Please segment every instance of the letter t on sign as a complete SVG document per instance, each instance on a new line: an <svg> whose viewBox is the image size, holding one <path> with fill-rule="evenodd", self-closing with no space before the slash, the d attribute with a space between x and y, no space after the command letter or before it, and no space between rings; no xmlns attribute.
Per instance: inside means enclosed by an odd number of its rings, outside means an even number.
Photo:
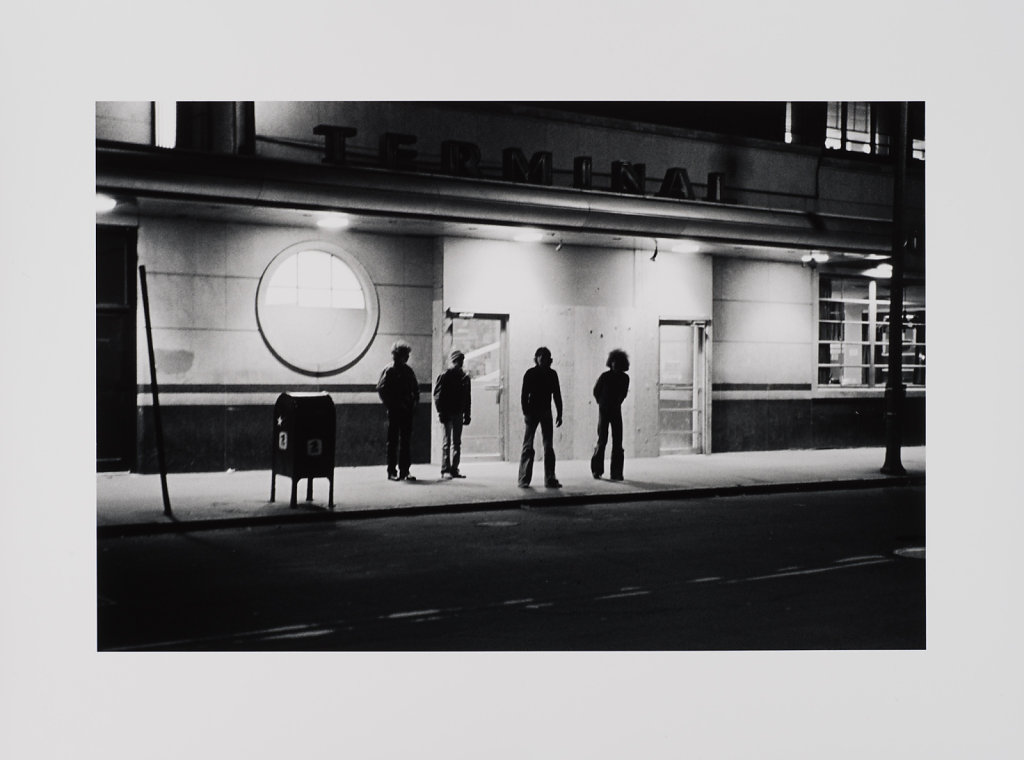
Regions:
<svg viewBox="0 0 1024 760"><path fill-rule="evenodd" d="M325 153L323 163L340 164L345 164L346 158L346 150L345 139L354 136L358 133L355 128L321 124L314 127L313 131L315 135L321 135L325 137Z"/></svg>

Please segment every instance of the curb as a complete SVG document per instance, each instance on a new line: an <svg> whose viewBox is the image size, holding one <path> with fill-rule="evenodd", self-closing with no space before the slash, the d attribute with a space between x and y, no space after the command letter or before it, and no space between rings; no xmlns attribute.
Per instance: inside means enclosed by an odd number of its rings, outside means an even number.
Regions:
<svg viewBox="0 0 1024 760"><path fill-rule="evenodd" d="M535 507L549 507L675 499L690 499L854 489L923 486L926 478L923 474L826 481L804 481L800 482L670 489L651 491L637 491L619 494L588 494L402 507L389 507L340 512L334 511L300 512L269 515L177 521L174 517L165 523L150 522L96 526L98 539L272 525L331 522L392 517L508 510Z"/></svg>

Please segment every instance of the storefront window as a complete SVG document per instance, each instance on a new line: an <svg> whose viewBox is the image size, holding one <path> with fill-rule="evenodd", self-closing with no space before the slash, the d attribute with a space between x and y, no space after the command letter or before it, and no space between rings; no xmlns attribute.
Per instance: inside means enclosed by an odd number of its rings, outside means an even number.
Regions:
<svg viewBox="0 0 1024 760"><path fill-rule="evenodd" d="M354 257L332 245L324 243L309 243L291 247L277 255L264 272L257 293L257 318L261 334L270 351L284 364L304 374L321 375L337 373L354 363L365 351L376 332L379 309L375 290L364 269Z"/></svg>
<svg viewBox="0 0 1024 760"><path fill-rule="evenodd" d="M821 276L819 280L818 319L818 386L867 387L885 386L888 376L890 290L888 282L873 279ZM904 289L903 344L903 383L909 386L925 386L925 306L923 285L906 285Z"/></svg>

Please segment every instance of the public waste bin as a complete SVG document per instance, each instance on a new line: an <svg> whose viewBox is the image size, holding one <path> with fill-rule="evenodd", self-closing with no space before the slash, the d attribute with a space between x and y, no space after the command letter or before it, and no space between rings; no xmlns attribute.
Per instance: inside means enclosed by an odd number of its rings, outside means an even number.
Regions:
<svg viewBox="0 0 1024 760"><path fill-rule="evenodd" d="M271 501L275 501L276 475L284 475L291 478L291 492L290 507L295 509L297 484L300 479L307 478L307 501L312 501L313 478L327 478L329 482L328 507L333 509L335 441L335 405L327 392L309 393L285 393L281 394L275 403L273 431Z"/></svg>

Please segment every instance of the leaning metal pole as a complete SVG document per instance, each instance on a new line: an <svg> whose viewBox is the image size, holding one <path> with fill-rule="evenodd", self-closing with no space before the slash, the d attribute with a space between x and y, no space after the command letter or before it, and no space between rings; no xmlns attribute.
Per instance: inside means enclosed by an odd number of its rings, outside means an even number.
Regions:
<svg viewBox="0 0 1024 760"><path fill-rule="evenodd" d="M908 129L908 102L899 102L895 158L892 233L892 268L890 292L888 351L888 375L885 393L885 414L886 448L885 460L881 470L882 474L901 475L906 472L901 462L902 429L905 386L902 381L903 367L903 288L906 246L906 236L904 228L905 182L906 176Z"/></svg>
<svg viewBox="0 0 1024 760"><path fill-rule="evenodd" d="M171 517L172 513L167 483L167 471L165 459L163 435L160 411L158 386L150 316L149 303L145 266L140 265L139 269L141 290L143 302L152 390L154 420L158 461L160 473L163 502L165 515Z"/></svg>

